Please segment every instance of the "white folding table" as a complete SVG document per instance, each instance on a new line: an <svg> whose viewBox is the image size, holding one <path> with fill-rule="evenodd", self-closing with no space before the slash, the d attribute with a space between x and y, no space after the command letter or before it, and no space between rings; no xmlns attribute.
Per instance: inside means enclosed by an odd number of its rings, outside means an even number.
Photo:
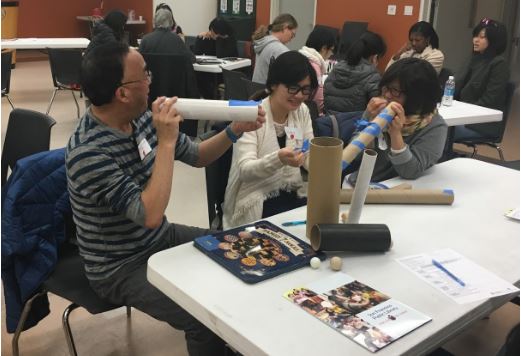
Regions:
<svg viewBox="0 0 521 356"><path fill-rule="evenodd" d="M456 193L453 206L419 205L366 205L363 210L360 223L380 223L388 225L394 242L392 250L386 253L337 253L343 260L343 272L431 317L432 321L378 351L377 356L420 355L433 350L470 325L510 300L513 296L503 296L468 304L460 305L426 283L396 262L396 258L447 248L451 248L511 283L519 285L519 269L520 255L519 222L504 217L505 210L519 207L519 171L471 159L459 158L434 166L412 183L415 188L451 188ZM153 255L148 262L148 277L149 281L244 355L375 355L283 298L283 293L295 287L306 285L335 273L327 267L327 260L318 271L307 267L252 285L247 285L188 243ZM303 207L267 219L280 226L281 222L305 219L307 210ZM284 228L307 242L304 225ZM404 181L398 178L388 181L391 186ZM345 204L340 210L348 209Z"/></svg>

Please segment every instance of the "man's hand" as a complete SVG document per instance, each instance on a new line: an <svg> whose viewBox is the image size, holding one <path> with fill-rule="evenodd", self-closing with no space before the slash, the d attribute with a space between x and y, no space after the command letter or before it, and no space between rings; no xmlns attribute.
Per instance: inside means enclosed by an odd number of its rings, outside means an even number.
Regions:
<svg viewBox="0 0 521 356"><path fill-rule="evenodd" d="M203 39L213 39L212 32L210 31L204 31L206 32L202 32L198 34L198 38L199 37Z"/></svg>
<svg viewBox="0 0 521 356"><path fill-rule="evenodd" d="M174 106L175 102L177 101L177 97L169 98L163 97L159 97L152 103L153 121L154 126L156 129L156 133L158 141L158 144L175 144L177 140L179 132L179 124L183 119L178 113Z"/></svg>
<svg viewBox="0 0 521 356"><path fill-rule="evenodd" d="M265 115L266 114L263 108L259 104L258 109L258 113L257 118L255 122L251 122L235 121L231 124L231 128L234 134L238 136L245 132L254 131L260 128L264 124L266 120Z"/></svg>
<svg viewBox="0 0 521 356"><path fill-rule="evenodd" d="M278 156L280 160L284 165L288 165L294 167L299 167L303 165L305 160L306 155L302 152L299 150L295 150L289 147L281 148L278 152Z"/></svg>
<svg viewBox="0 0 521 356"><path fill-rule="evenodd" d="M380 97L373 97L373 99L372 97L367 105L366 110L366 111L369 115L369 118L373 118L378 114L388 105L388 101L384 98Z"/></svg>

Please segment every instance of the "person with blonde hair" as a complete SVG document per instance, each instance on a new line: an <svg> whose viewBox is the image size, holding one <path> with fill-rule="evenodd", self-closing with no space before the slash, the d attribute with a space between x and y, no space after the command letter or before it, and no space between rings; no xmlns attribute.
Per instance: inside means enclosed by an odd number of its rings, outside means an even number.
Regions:
<svg viewBox="0 0 521 356"><path fill-rule="evenodd" d="M279 14L269 26L262 25L256 30L252 36L253 45L256 56L255 66L252 80L255 82L265 84L267 79L269 66L273 60L283 53L289 51L286 46L296 35L298 24L295 18L289 14Z"/></svg>

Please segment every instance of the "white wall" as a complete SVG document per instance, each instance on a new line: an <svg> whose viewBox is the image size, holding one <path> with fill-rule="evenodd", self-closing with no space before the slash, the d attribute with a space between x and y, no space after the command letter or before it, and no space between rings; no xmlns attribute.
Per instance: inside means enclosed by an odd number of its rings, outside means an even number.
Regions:
<svg viewBox="0 0 521 356"><path fill-rule="evenodd" d="M201 32L208 30L208 25L211 20L217 16L217 0L153 0L153 12L159 3L167 3L172 8L175 19L178 25L182 27L184 34L189 35L195 35Z"/></svg>

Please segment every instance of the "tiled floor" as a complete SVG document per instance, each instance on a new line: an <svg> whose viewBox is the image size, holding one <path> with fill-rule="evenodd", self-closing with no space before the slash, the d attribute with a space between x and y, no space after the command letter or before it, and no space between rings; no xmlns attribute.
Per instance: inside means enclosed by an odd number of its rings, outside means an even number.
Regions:
<svg viewBox="0 0 521 356"><path fill-rule="evenodd" d="M173 329L164 323L157 321L134 309L130 321L125 317L125 310L123 308L100 315L93 316L81 309L75 310L71 316L71 324L79 355L187 355L183 334ZM475 356L495 355L511 327L519 322L519 306L508 304L494 312L489 319L483 319L446 344L445 347L456 355ZM208 227L206 208L206 196L203 170L189 167L176 161L172 197L167 212L168 220L203 227ZM48 63L44 61L37 62L19 62L12 73L11 84L11 98L16 106L45 112L52 92L52 82ZM68 355L67 347L61 327L61 314L69 302L59 297L51 295L51 315L47 317L35 327L23 333L20 339L20 347L21 355ZM77 122L75 105L69 92L59 92L50 113L57 123L52 130L52 139L51 148L64 147ZM519 160L519 91L516 91L511 119L508 125L503 145L507 160ZM12 335L6 333L5 318L2 316L2 355L11 355L11 344ZM2 98L2 142L5 135L10 107L6 100ZM480 149L478 153L496 158L496 150ZM5 309L2 292L2 314L5 314ZM83 113L84 107L83 100L80 104Z"/></svg>

